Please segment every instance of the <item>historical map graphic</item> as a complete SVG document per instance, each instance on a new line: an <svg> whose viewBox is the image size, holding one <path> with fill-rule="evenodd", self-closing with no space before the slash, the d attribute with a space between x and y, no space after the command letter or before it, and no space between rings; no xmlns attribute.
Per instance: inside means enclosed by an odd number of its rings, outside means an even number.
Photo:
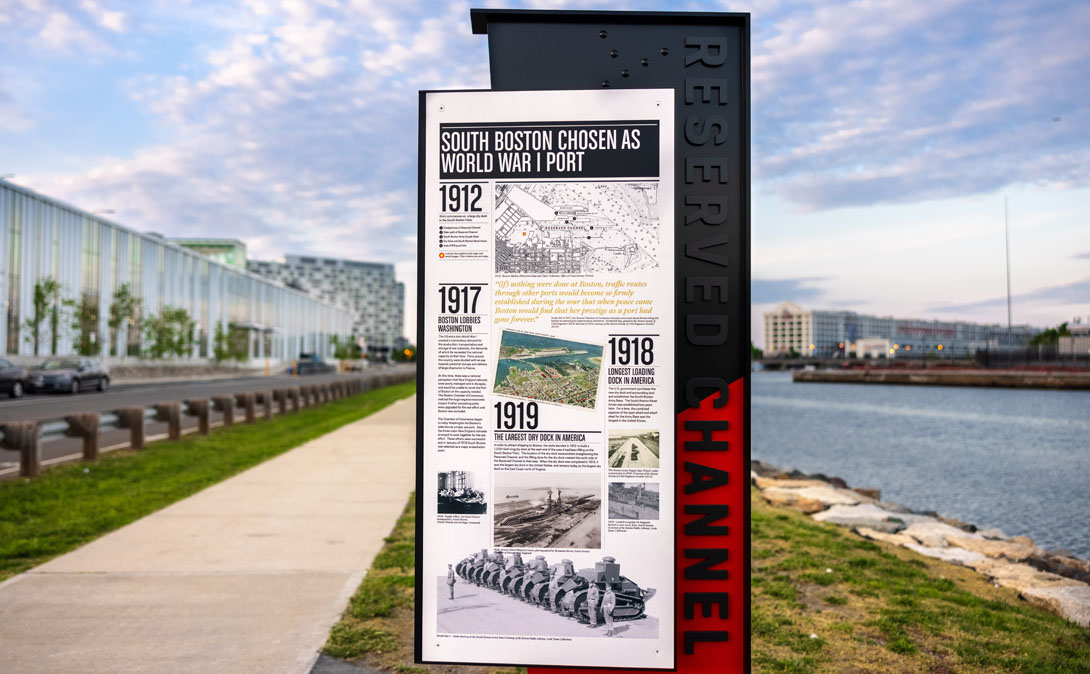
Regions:
<svg viewBox="0 0 1090 674"><path fill-rule="evenodd" d="M502 334L496 370L494 393L591 409L595 408L603 346L505 330Z"/></svg>
<svg viewBox="0 0 1090 674"><path fill-rule="evenodd" d="M539 275L626 272L659 267L659 245L658 182L566 182L558 183L496 184L495 237L495 273Z"/></svg>

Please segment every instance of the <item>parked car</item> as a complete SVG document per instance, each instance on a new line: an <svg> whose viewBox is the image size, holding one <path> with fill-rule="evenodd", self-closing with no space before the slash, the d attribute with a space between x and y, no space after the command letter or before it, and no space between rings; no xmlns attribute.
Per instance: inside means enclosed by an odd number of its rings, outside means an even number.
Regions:
<svg viewBox="0 0 1090 674"><path fill-rule="evenodd" d="M0 392L7 393L10 398L21 398L27 387L28 370L25 367L17 366L6 360L0 358Z"/></svg>
<svg viewBox="0 0 1090 674"><path fill-rule="evenodd" d="M34 392L64 392L75 394L82 390L91 389L106 391L109 386L110 380L108 369L100 361L89 358L66 357L62 358L51 358L31 370L27 382L27 390Z"/></svg>

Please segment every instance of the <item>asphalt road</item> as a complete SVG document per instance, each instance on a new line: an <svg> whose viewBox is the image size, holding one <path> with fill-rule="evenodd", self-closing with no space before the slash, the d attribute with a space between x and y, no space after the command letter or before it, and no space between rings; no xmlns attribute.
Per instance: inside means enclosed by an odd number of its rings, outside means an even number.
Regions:
<svg viewBox="0 0 1090 674"><path fill-rule="evenodd" d="M168 381L127 385L123 383L114 384L107 392L82 392L78 394L45 394L27 395L20 399L0 399L0 424L9 421L38 421L59 419L70 414L82 412L109 412L123 407L164 403L285 387L326 383L356 376L366 376L397 371L394 367L385 368L377 367L362 373L317 375L294 377L283 375L250 377L201 381Z"/></svg>
<svg viewBox="0 0 1090 674"><path fill-rule="evenodd" d="M361 373L300 376L263 376L201 381L168 381L127 385L123 383L113 385L107 392L84 392L77 394L46 394L28 395L20 399L0 399L0 425L8 421L47 421L63 419L67 415L83 412L111 412L123 407L150 405L296 386L318 384L358 377L369 377L401 371L401 366L372 368ZM81 453L81 440L74 438L63 438L41 443L42 458L45 463ZM0 449L0 479L17 477L19 456L17 452ZM127 430L103 430L100 437L100 448L107 450L116 445L127 444L129 435ZM166 433L166 424L149 420L144 430L148 441L153 441L157 435ZM197 418L182 414L183 432L197 426ZM222 423L222 413L211 411L210 422L214 428ZM233 416L237 423L243 411L237 408ZM259 405L258 416L262 413Z"/></svg>

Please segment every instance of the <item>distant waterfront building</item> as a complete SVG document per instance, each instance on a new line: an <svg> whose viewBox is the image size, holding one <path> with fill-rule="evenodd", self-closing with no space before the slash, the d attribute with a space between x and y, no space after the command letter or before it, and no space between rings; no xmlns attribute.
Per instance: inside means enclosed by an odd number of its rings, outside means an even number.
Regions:
<svg viewBox="0 0 1090 674"><path fill-rule="evenodd" d="M393 264L307 256L287 255L284 261L249 261L247 267L252 272L278 281L345 308L353 314L352 337L357 340L362 337L370 354L385 357L401 345L404 319L404 285L396 280Z"/></svg>
<svg viewBox="0 0 1090 674"><path fill-rule="evenodd" d="M1077 324L1073 323L1068 325L1069 336L1059 337L1058 342L1058 353L1061 355L1072 355L1085 356L1090 354L1090 324Z"/></svg>
<svg viewBox="0 0 1090 674"><path fill-rule="evenodd" d="M172 237L167 239L169 242L194 251L218 262L241 269L246 269L246 247L244 243L235 239L205 238L176 238Z"/></svg>
<svg viewBox="0 0 1090 674"><path fill-rule="evenodd" d="M166 307L184 309L195 323L195 341L191 357L212 357L217 326L231 332L236 342L243 342L249 358L291 360L303 352L332 357L331 337L350 335L353 315L341 308L271 280L216 261L154 235L137 232L64 203L0 180L0 344L6 354L33 355L27 320L33 313L34 286L40 281L51 278L62 285L61 297L80 301L91 310L91 343L100 355L110 355L109 309L115 291L125 283L141 302L141 318L160 313ZM122 324L115 339L121 355L140 355L146 346L140 330ZM62 328L57 353L73 353L74 334ZM49 347L38 352L49 356Z"/></svg>
<svg viewBox="0 0 1090 674"><path fill-rule="evenodd" d="M874 340L889 340L888 348L895 355L937 354L962 357L974 355L977 349L1017 349L1025 347L1038 330L1027 325L1014 326L1010 329L996 324L988 325L959 321L944 321L872 316L849 311L804 310L794 303L786 302L764 314L765 355L774 356L795 351L801 355L820 357L845 356L867 351L868 355L874 351Z"/></svg>

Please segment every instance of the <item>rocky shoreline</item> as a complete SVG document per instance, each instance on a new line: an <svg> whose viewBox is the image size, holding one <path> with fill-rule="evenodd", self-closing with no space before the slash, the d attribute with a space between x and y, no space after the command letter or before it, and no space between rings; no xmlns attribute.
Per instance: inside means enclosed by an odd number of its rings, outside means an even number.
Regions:
<svg viewBox="0 0 1090 674"><path fill-rule="evenodd" d="M927 556L970 568L987 577L997 586L1016 589L1025 601L1053 612L1081 626L1090 628L1090 563L1065 550L1043 550L1025 536L1008 536L999 529L979 529L971 524L944 517L932 511L915 511L895 503L884 502L878 489L850 487L840 478L783 469L754 459L751 463L751 482L769 504L797 509L819 521L844 526L863 538L894 544Z"/></svg>

